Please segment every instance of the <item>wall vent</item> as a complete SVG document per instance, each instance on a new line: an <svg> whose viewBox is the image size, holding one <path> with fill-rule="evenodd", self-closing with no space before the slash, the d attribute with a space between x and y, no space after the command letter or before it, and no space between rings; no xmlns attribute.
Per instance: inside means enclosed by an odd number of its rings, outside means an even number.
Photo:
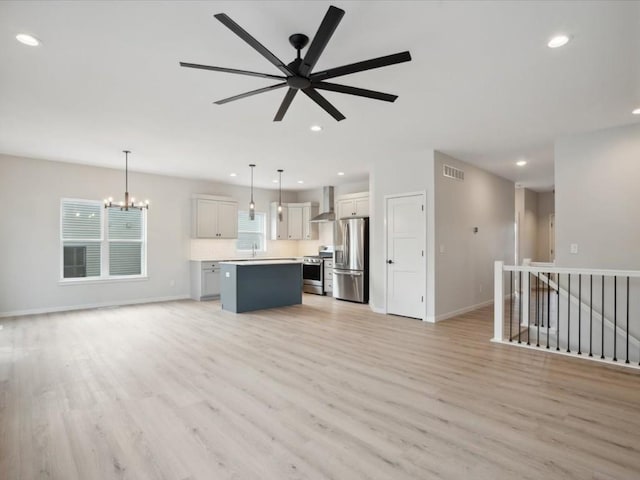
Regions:
<svg viewBox="0 0 640 480"><path fill-rule="evenodd" d="M462 170L445 164L444 166L443 164L443 176L446 177L461 181L464 181L464 171Z"/></svg>

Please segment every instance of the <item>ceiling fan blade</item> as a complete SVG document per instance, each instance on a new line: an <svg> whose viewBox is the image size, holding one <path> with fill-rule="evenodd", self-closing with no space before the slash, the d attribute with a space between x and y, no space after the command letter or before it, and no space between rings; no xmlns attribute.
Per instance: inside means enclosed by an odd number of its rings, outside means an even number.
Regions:
<svg viewBox="0 0 640 480"><path fill-rule="evenodd" d="M284 81L283 83L277 84L248 92L230 97L214 102L216 104L221 105L226 103L244 98L258 94L281 88L288 84Z"/></svg>
<svg viewBox="0 0 640 480"><path fill-rule="evenodd" d="M288 76L292 75L292 73L287 66L265 47L252 36L225 14L224 13L220 13L213 16L222 23L257 51L271 63Z"/></svg>
<svg viewBox="0 0 640 480"><path fill-rule="evenodd" d="M311 87L318 89L331 91L348 94L370 98L385 101L394 102L399 96L355 87L354 87L326 82L313 82Z"/></svg>
<svg viewBox="0 0 640 480"><path fill-rule="evenodd" d="M404 62L411 60L410 52L406 51L400 53L376 58L343 66L315 73L309 76L312 81L321 81L327 79L354 73Z"/></svg>
<svg viewBox="0 0 640 480"><path fill-rule="evenodd" d="M298 91L298 90L293 88L289 88L275 116L273 121L281 121L286 113L294 98Z"/></svg>
<svg viewBox="0 0 640 480"><path fill-rule="evenodd" d="M325 48L341 20L345 13L345 11L334 6L330 6L323 20L310 45L299 69L299 75L306 76L311 72Z"/></svg>
<svg viewBox="0 0 640 480"><path fill-rule="evenodd" d="M234 69L190 63L180 62L180 66L183 67L199 69L216 71L228 73L238 74L274 79L283 80L287 77L256 72Z"/></svg>
<svg viewBox="0 0 640 480"><path fill-rule="evenodd" d="M335 120L340 121L346 118L337 109L313 88L309 87L301 90L304 93L334 118Z"/></svg>

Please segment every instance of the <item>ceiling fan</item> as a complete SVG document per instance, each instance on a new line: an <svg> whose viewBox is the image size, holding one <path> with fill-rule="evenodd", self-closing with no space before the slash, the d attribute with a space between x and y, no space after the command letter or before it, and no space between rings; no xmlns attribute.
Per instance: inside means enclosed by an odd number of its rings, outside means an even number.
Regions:
<svg viewBox="0 0 640 480"><path fill-rule="evenodd" d="M307 44L309 39L306 35L299 33L294 34L289 37L290 44L297 50L297 58L286 65L253 37L223 12L213 16L236 34L281 71L285 75L277 75L190 63L180 62L180 66L184 67L216 71L280 80L277 84L240 94L214 102L219 105L288 86L288 90L273 120L281 122L299 89L301 91L338 121L345 119L344 115L319 93L318 90L326 90L391 102L396 101L396 95L327 82L326 80L354 73L404 62L412 60L409 51L380 57L313 73L313 69L345 13L342 9L330 6L303 59L300 52Z"/></svg>

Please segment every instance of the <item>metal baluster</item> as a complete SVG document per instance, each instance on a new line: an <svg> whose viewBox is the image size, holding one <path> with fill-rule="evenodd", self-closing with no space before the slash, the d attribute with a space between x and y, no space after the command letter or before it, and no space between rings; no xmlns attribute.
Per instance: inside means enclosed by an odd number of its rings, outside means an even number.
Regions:
<svg viewBox="0 0 640 480"><path fill-rule="evenodd" d="M602 275L601 292L601 336L601 359L605 359L604 352L604 329L605 307L605 298L604 294L605 290L605 277L606 276Z"/></svg>
<svg viewBox="0 0 640 480"><path fill-rule="evenodd" d="M556 312L557 316L556 333L557 336L556 351L560 350L559 346L560 320L560 277L561 277L560 273L558 273L557 282L557 305Z"/></svg>
<svg viewBox="0 0 640 480"><path fill-rule="evenodd" d="M509 298L510 300L509 321L510 319L509 328L509 342L513 341L512 340L512 332L513 310L513 271L510 271L510 294Z"/></svg>
<svg viewBox="0 0 640 480"><path fill-rule="evenodd" d="M590 317L589 338L589 357L592 357L592 334L593 312L593 275L590 275L590 297L589 295L590 301Z"/></svg>
<svg viewBox="0 0 640 480"><path fill-rule="evenodd" d="M528 283L528 313L527 334L527 345L530 345L530 331L531 309L531 294L530 290L531 286L531 273L527 272L529 282Z"/></svg>
<svg viewBox="0 0 640 480"><path fill-rule="evenodd" d="M579 274L579 300L578 315L579 313L578 320L578 355L581 355L581 309L582 311L581 306L582 305L581 298L581 283L582 274Z"/></svg>
<svg viewBox="0 0 640 480"><path fill-rule="evenodd" d="M571 299L570 301L571 295L571 273L567 274L568 278L568 286L567 293L568 291L567 300L567 309L568 313L567 326L567 353L570 353L570 323Z"/></svg>
<svg viewBox="0 0 640 480"><path fill-rule="evenodd" d="M548 281L547 290L547 337L546 348L549 349L550 347L550 343L549 345L550 339L549 340L550 330L550 283L551 273L549 273L547 277L547 283Z"/></svg>
<svg viewBox="0 0 640 480"><path fill-rule="evenodd" d="M614 276L614 323L613 336L614 342L613 347L614 345L613 352L613 361L617 361L617 276Z"/></svg>
<svg viewBox="0 0 640 480"><path fill-rule="evenodd" d="M540 274L539 272L536 277L536 317L537 335L536 346L539 347L540 321L540 317L539 312L540 314L539 302Z"/></svg>
<svg viewBox="0 0 640 480"><path fill-rule="evenodd" d="M518 342L520 345L521 341L521 334L522 312L522 271L519 271L519 310L518 331Z"/></svg>
<svg viewBox="0 0 640 480"><path fill-rule="evenodd" d="M542 328L544 328L544 290L543 290L541 295L539 295L543 298L539 301L542 305ZM547 290L549 290L549 277L547 277ZM542 281L542 288L544 288L544 281ZM546 273L541 274L544 275L546 275Z"/></svg>
<svg viewBox="0 0 640 480"><path fill-rule="evenodd" d="M629 360L629 278L627 275L626 290L627 288L626 311L626 359L625 363L630 363Z"/></svg>

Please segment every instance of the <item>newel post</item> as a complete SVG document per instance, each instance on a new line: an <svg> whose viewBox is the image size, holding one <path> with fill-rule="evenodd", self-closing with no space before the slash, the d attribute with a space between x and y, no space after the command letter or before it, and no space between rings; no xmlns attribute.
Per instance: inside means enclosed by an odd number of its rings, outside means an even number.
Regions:
<svg viewBox="0 0 640 480"><path fill-rule="evenodd" d="M504 261L495 261L494 266L494 337L491 341L498 342L503 342L504 311L504 278L503 271Z"/></svg>

